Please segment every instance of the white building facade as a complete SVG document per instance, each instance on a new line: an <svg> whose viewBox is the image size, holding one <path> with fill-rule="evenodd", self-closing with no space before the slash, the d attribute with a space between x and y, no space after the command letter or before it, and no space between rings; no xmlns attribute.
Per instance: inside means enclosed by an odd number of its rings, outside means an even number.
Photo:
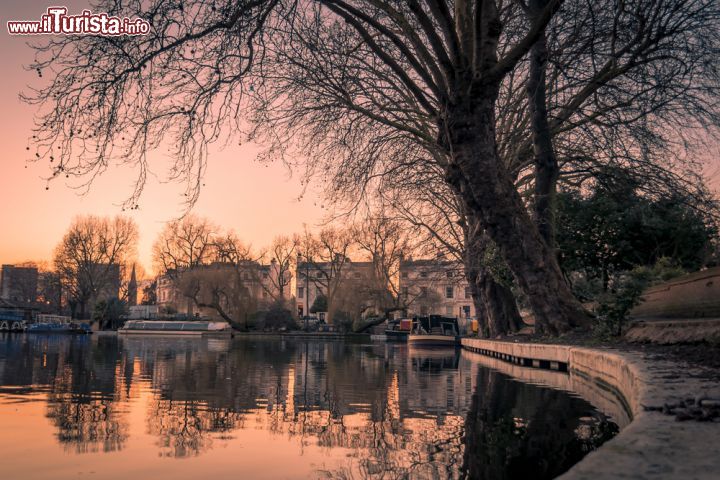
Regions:
<svg viewBox="0 0 720 480"><path fill-rule="evenodd" d="M358 306L367 306L374 302L373 295L369 292L376 283L374 279L374 266L372 262L361 261L355 262L348 258L338 259L332 262L323 262L303 261L299 258L297 263L295 279L295 306L298 317L313 315L324 321L328 309L348 307L352 303L352 310L356 310ZM318 297L324 297L327 303L326 308L315 312L311 311L316 304ZM348 296L352 296L354 301L349 301Z"/></svg>
<svg viewBox="0 0 720 480"><path fill-rule="evenodd" d="M426 315L440 315L462 319L475 318L476 314L470 288L465 276L463 266L460 262L438 259L406 259L401 261L399 272L399 281L400 291L407 309L407 316Z"/></svg>

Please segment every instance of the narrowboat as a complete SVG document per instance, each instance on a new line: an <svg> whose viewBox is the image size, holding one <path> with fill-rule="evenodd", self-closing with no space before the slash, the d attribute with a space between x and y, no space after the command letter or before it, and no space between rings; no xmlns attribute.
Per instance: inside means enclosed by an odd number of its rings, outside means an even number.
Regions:
<svg viewBox="0 0 720 480"><path fill-rule="evenodd" d="M118 334L127 335L168 335L191 336L232 336L232 329L229 323L221 321L197 320L129 320L118 330Z"/></svg>
<svg viewBox="0 0 720 480"><path fill-rule="evenodd" d="M436 315L431 315L427 317L418 317L412 331L408 336L407 342L410 346L421 347L436 347L441 346L452 347L456 347L460 345L460 339L458 323L456 318L444 317Z"/></svg>
<svg viewBox="0 0 720 480"><path fill-rule="evenodd" d="M27 327L25 321L16 321L2 320L0 323L0 332L24 332Z"/></svg>
<svg viewBox="0 0 720 480"><path fill-rule="evenodd" d="M408 336L413 329L414 319L407 318L407 319L392 320L388 321L388 325L385 333L386 341L391 342L407 342Z"/></svg>
<svg viewBox="0 0 720 480"><path fill-rule="evenodd" d="M66 322L54 322L38 322L27 325L25 332L27 333L60 334L91 334L92 332L91 327L85 323L76 323L68 321Z"/></svg>

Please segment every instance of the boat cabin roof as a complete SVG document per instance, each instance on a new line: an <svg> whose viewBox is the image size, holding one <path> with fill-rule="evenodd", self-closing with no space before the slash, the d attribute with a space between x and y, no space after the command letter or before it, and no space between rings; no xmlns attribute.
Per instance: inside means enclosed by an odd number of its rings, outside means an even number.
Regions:
<svg viewBox="0 0 720 480"><path fill-rule="evenodd" d="M128 320L122 328L126 330L156 330L179 331L207 331L224 330L230 328L229 324L226 322L202 321L174 321L152 320Z"/></svg>

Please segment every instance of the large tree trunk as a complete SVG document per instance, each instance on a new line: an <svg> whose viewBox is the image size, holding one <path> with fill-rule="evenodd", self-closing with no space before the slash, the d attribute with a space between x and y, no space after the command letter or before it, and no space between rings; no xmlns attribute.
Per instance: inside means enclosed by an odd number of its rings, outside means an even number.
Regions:
<svg viewBox="0 0 720 480"><path fill-rule="evenodd" d="M487 314L488 333L491 338L508 333L518 331L522 326L522 319L517 308L514 295L510 289L504 285L496 281L490 271L486 268L481 268L476 281L478 285L478 289L482 292L481 297L483 302L486 306Z"/></svg>
<svg viewBox="0 0 720 480"><path fill-rule="evenodd" d="M588 323L588 315L571 292L561 272L554 251L548 247L528 213L507 171L501 163L497 151L495 132L495 115L494 106L498 90L487 84L456 90L469 92L447 107L440 131L445 132L447 146L451 157L446 173L447 180L463 199L488 235L497 245L503 257L529 301L535 317L536 331L557 334Z"/></svg>
<svg viewBox="0 0 720 480"><path fill-rule="evenodd" d="M531 48L527 89L531 122L534 159L535 180L534 185L534 217L540 234L551 249L555 249L555 209L556 187L559 174L559 168L552 140L548 119L546 99L546 68L548 55L546 34L544 32ZM530 0L529 5L532 17L537 16L547 4L547 0Z"/></svg>
<svg viewBox="0 0 720 480"><path fill-rule="evenodd" d="M523 323L512 291L506 286L496 280L489 268L485 264L486 256L486 250L490 241L471 216L467 216L465 224L465 271L470 287L479 324L478 335L488 338L492 338L519 330Z"/></svg>

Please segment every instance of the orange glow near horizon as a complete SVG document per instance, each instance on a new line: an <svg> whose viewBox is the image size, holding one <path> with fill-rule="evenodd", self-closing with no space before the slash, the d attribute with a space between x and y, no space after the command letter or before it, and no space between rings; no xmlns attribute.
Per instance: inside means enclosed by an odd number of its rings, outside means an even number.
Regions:
<svg viewBox="0 0 720 480"><path fill-rule="evenodd" d="M13 37L7 33L5 25L8 20L36 19L50 5L46 2L26 1L22 2L2 2L2 33L0 37L0 61L5 66L0 81L0 102L3 114L0 124L0 141L3 146L2 170L0 176L0 223L2 230L0 237L0 264L51 260L54 248L75 216L89 214L112 216L123 213L119 205L132 193L133 173L128 167L112 167L97 181L85 196L71 187L78 183L53 182L46 192L44 177L49 171L46 164L26 163L28 158L27 139L32 134L34 107L21 102L17 95L28 86L37 85L37 75L22 68L33 59L33 52L27 44L28 37ZM318 191L309 191L300 199L303 189L297 176L292 176L286 167L279 162L266 165L254 160L259 147L249 144L214 149L209 158L203 193L193 212L209 219L222 228L234 230L243 241L257 248L268 245L275 236L302 231L304 223L311 227L319 223L323 216ZM156 177L150 176L138 209L127 214L137 222L140 231L139 260L148 272L152 270L151 253L152 243L166 222L184 213L182 184L164 183L165 172L171 161L160 152L154 152L149 156ZM72 0L64 3L72 13L89 7L88 0Z"/></svg>

